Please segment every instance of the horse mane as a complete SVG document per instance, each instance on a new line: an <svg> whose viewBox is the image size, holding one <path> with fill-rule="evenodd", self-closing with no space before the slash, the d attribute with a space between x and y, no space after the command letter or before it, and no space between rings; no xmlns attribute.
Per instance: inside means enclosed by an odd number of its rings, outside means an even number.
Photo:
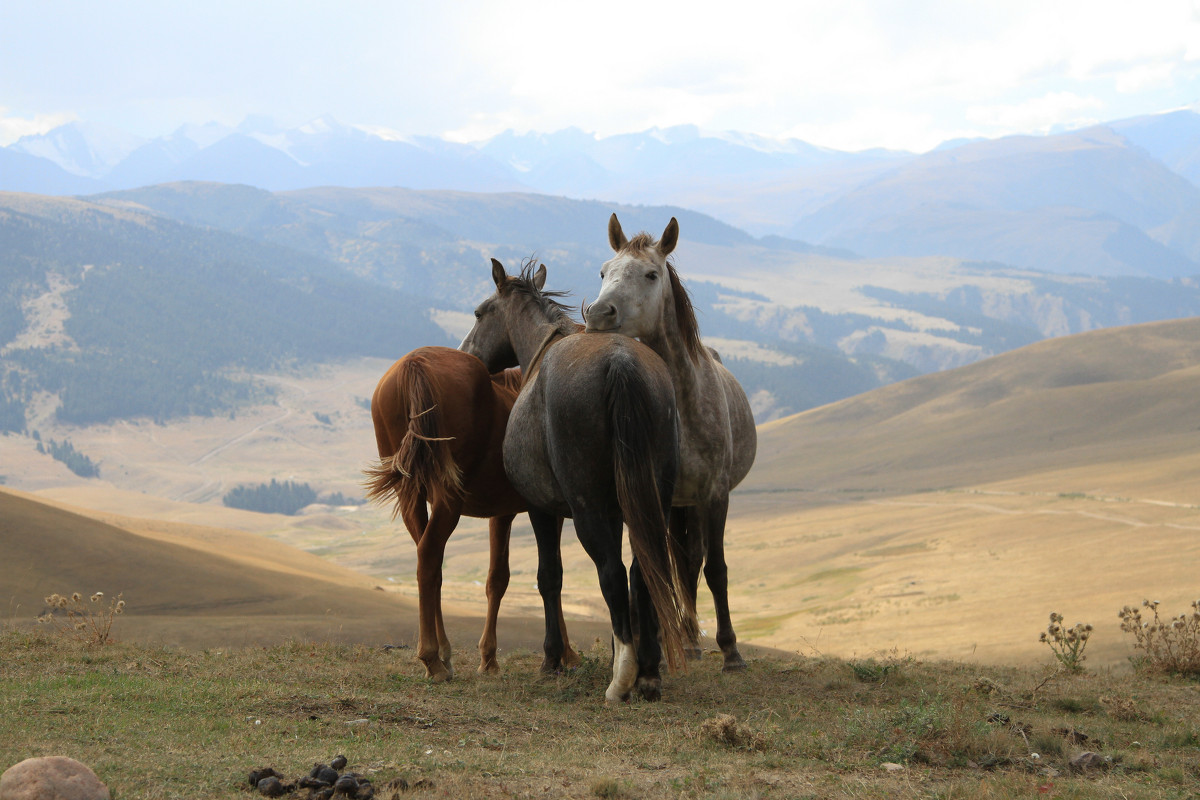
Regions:
<svg viewBox="0 0 1200 800"><path fill-rule="evenodd" d="M671 286L675 315L680 335L689 358L695 363L700 363L711 358L707 348L702 344L698 324L692 302L689 295L673 265L668 261L666 266Z"/></svg>
<svg viewBox="0 0 1200 800"><path fill-rule="evenodd" d="M571 318L568 306L557 299L569 296L567 291L538 289L535 280L535 274L538 263L534 257L523 262L519 276L510 277L498 290L502 293L515 293L531 298L545 314L547 318L555 322L562 331L568 334L577 332L582 326Z"/></svg>
<svg viewBox="0 0 1200 800"><path fill-rule="evenodd" d="M633 254L640 255L644 254L654 246L658 242L648 233L644 231L638 233L631 239L622 250L629 251Z"/></svg>

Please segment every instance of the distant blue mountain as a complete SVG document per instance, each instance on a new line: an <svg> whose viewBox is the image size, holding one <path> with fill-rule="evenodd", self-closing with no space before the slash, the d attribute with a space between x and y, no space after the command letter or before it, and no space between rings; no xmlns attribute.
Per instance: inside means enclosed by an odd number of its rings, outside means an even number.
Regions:
<svg viewBox="0 0 1200 800"><path fill-rule="evenodd" d="M794 238L874 256L941 255L1002 262L1049 271L1099 275L1182 276L1200 273L1200 189L1110 128L1100 127L1052 137L1017 137L969 143L920 156L848 192L800 220L789 232Z"/></svg>
<svg viewBox="0 0 1200 800"><path fill-rule="evenodd" d="M106 185L98 181L70 173L50 160L33 156L10 148L0 148L0 191L8 191L58 195L84 194L101 190Z"/></svg>
<svg viewBox="0 0 1200 800"><path fill-rule="evenodd" d="M774 140L738 132L710 133L689 125L602 137L572 127L550 134L505 132L484 142L461 144L430 137L406 137L345 125L328 116L285 130L262 118L249 118L235 130L214 125L186 128L148 142L97 126L76 122L0 149L0 189L51 194L97 193L179 181L221 182L281 191L331 187L533 193L636 206L663 206L698 211L756 236L782 236L817 247L874 256L947 255L1066 273L1171 277L1200 273L1200 113L1177 111L1064 134L950 142L926 155L884 151L840 152L794 140Z"/></svg>
<svg viewBox="0 0 1200 800"><path fill-rule="evenodd" d="M1111 127L1132 143L1142 148L1150 155L1193 183L1200 186L1200 115L1192 111L1180 110L1164 114L1138 117L1111 123Z"/></svg>

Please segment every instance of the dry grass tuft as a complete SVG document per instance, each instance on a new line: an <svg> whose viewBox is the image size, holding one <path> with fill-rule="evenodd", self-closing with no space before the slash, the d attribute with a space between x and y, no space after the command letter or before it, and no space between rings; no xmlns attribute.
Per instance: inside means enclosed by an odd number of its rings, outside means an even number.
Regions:
<svg viewBox="0 0 1200 800"><path fill-rule="evenodd" d="M763 735L738 722L734 716L727 714L719 714L702 722L700 726L700 731L704 736L717 742L734 748L755 751L765 750L766 741Z"/></svg>

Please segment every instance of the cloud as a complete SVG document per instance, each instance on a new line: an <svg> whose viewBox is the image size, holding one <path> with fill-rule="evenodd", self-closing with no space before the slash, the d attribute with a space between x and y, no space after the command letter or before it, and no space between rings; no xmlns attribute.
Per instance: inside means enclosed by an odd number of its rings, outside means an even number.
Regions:
<svg viewBox="0 0 1200 800"><path fill-rule="evenodd" d="M29 118L8 115L8 109L0 106L0 146L6 146L25 136L45 133L59 126L78 119L75 114L66 112L43 114L36 114Z"/></svg>
<svg viewBox="0 0 1200 800"><path fill-rule="evenodd" d="M214 0L199 5L157 4L144 0L114 0L99 7L44 0L74 13L50 14L39 4L16 4L0 35L0 74L6 75L5 102L28 121L60 109L146 135L212 119L232 125L248 114L267 114L290 126L329 112L343 123L383 127L405 134L448 134L459 140L484 138L507 128L548 131L574 126L604 135L686 123L774 136L807 132L818 143L852 150L875 145L921 150L949 137L1018 133L1024 119L1040 130L1091 114L1107 119L1193 103L1200 98L1200 15L1189 0L1133 4L1111 0L978 0L849 0L823 4L776 0L665 2L610 0L601 6L534 0L463 0L442 4L348 0L344 3Z"/></svg>
<svg viewBox="0 0 1200 800"><path fill-rule="evenodd" d="M972 105L965 110L966 119L983 130L1022 131L1032 133L1047 133L1056 128L1064 126L1076 127L1096 122L1096 113L1104 108L1104 103L1097 98L1078 95L1068 91L1058 91L1010 104Z"/></svg>

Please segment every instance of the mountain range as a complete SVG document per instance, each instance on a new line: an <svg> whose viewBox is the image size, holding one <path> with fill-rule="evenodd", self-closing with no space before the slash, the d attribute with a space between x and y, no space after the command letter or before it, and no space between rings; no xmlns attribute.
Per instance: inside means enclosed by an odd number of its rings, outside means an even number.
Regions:
<svg viewBox="0 0 1200 800"><path fill-rule="evenodd" d="M326 116L294 129L281 129L264 119L251 118L238 127L186 126L169 135L147 140L79 121L0 147L0 190L55 194L88 194L180 181L235 183L276 191L323 187L395 187L487 193L516 191L622 203L676 206L700 211L757 236L777 235L869 256L947 256L1063 273L1173 277L1200 273L1200 113L1180 110L1054 135L953 142L926 154L885 151L847 152L733 132L707 133L689 125L600 138L574 128L547 134L505 132L486 141L465 144L344 125Z"/></svg>

